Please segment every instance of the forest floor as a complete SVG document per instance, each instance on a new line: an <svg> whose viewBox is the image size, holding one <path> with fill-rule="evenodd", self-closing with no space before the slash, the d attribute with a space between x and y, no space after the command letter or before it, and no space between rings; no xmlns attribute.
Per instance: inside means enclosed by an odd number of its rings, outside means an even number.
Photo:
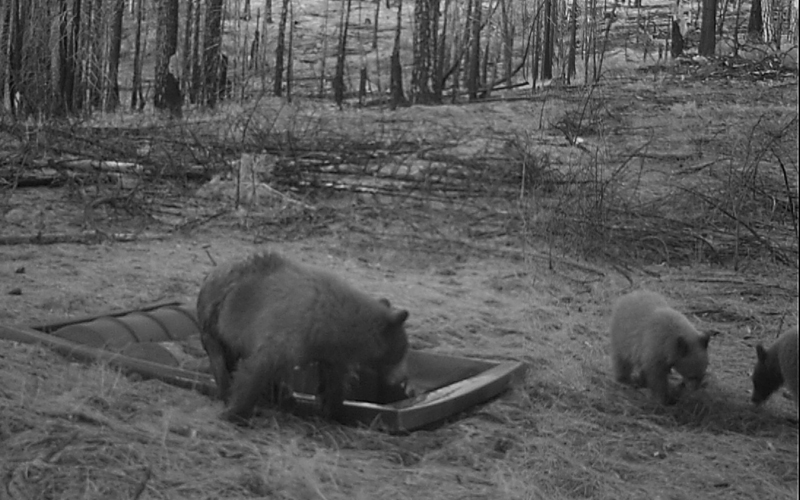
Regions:
<svg viewBox="0 0 800 500"><path fill-rule="evenodd" d="M108 187L76 185L6 189L0 192L0 237L97 233L100 241L45 244L11 242L0 247L0 324L37 324L175 298L193 305L204 275L218 262L268 248L337 273L356 286L412 312L407 326L412 348L481 359L524 361L529 367L524 381L499 397L428 429L399 436L266 410L245 428L221 420L222 402L159 382L126 377L107 365L74 363L42 347L0 340L0 499L78 498L473 499L705 499L798 498L798 415L795 403L780 391L759 409L748 402L756 342L767 343L798 322L798 276L796 224L786 243L779 226L748 225L738 240L725 231L708 232L676 193L719 187L701 174L716 166L757 165L758 173L786 186L797 207L797 76L764 79L709 63L616 75L595 88L591 101L575 89L549 89L528 99L509 93L491 103L384 110L337 110L319 103L264 101L258 105L278 110L270 126L277 130L334 130L365 137L403 136L404 145L448 139L448 154L465 158L530 158L567 178L572 165L591 166L615 206L585 205L588 193L578 190L522 193L448 202L337 192L304 197L293 192L274 205L233 209L231 199L191 181L134 211L110 203L92 204ZM611 377L607 330L611 305L618 296L638 287L662 292L701 329L719 332L711 341L708 384L669 408L655 404L646 391L619 385ZM674 201L674 216L690 215L696 246L684 246L669 218L645 220L652 231L637 239L620 231L591 246L592 235L568 224L578 215L589 218L593 206L609 215L644 206L652 199ZM127 242L109 236L122 233L136 235ZM417 166L422 157L409 154L408 165ZM755 234L756 244L733 244ZM757 151L774 152L749 164ZM240 115L240 104L221 111ZM635 189L636 205L624 197Z"/></svg>

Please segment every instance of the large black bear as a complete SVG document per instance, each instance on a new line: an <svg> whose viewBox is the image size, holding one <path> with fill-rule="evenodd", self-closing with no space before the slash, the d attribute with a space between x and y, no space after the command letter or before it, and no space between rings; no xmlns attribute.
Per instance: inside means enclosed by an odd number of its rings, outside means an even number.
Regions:
<svg viewBox="0 0 800 500"><path fill-rule="evenodd" d="M225 418L239 421L249 417L258 401L266 394L275 405L291 384L295 367L306 367L315 362L319 368L320 382L317 395L326 418L340 419L347 385L356 369L362 365L375 369L388 385L399 385L407 378L405 361L408 345L404 324L409 315L408 311L393 309L386 300L376 300L356 290L340 279L326 272L293 262L275 253L260 253L245 259L217 266L204 281L197 302L197 310L202 332L201 336L221 398L227 403Z"/></svg>

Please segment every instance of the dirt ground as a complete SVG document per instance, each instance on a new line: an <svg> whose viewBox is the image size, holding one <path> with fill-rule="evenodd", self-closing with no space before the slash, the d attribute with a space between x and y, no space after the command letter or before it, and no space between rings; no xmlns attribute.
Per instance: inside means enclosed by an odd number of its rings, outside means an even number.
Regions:
<svg viewBox="0 0 800 500"><path fill-rule="evenodd" d="M678 269L653 266L633 284L610 268L588 273L558 262L552 271L532 248L527 259L418 253L353 244L339 237L309 237L296 242L254 243L252 236L229 219L186 235L174 234L128 243L33 245L5 246L0 253L3 324L38 323L171 298L193 302L204 274L212 267L209 254L219 261L267 247L334 270L358 286L412 311L408 330L413 348L483 358L524 360L530 368L523 386L434 429L397 437L269 412L245 429L218 420L220 402L157 382L131 380L106 367L74 364L38 347L1 341L0 439L7 498L196 498L723 498L793 498L797 491L797 416L793 403L779 394L758 412L747 401L755 341L771 339L780 323L796 321L796 291L796 280L777 274L737 273L704 265ZM606 328L611 300L634 286L660 290L703 326L722 332L712 342L709 386L673 408L657 408L644 393L610 381ZM50 197L52 211L65 217L71 204L60 189L13 193L16 200Z"/></svg>

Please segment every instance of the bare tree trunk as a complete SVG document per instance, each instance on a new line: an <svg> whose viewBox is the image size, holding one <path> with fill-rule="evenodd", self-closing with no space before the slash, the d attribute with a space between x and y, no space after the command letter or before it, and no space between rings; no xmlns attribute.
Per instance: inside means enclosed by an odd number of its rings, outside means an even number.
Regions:
<svg viewBox="0 0 800 500"><path fill-rule="evenodd" d="M542 79L547 80L552 79L553 75L554 40L555 16L555 6L556 0L545 0L544 33L544 37L542 61Z"/></svg>
<svg viewBox="0 0 800 500"><path fill-rule="evenodd" d="M346 44L350 13L351 11L352 0L345 0L344 9L342 13L340 24L340 31L339 42L337 50L337 63L333 82L334 94L334 99L337 105L341 106L344 98L344 70L346 54Z"/></svg>
<svg viewBox="0 0 800 500"><path fill-rule="evenodd" d="M372 49L377 51L378 45L378 40L379 22L380 16L379 18L380 11L381 1L375 1L375 12L373 21L373 32Z"/></svg>
<svg viewBox="0 0 800 500"><path fill-rule="evenodd" d="M154 94L154 106L158 109L168 109L175 115L180 114L181 105L179 92L175 94L175 86L178 82L170 72L170 60L177 50L178 34L178 0L159 0L157 18L155 75Z"/></svg>
<svg viewBox="0 0 800 500"><path fill-rule="evenodd" d="M441 103L443 98L443 91L445 82L444 69L448 61L447 45L448 25L448 14L451 4L451 0L445 0L443 15L442 29L437 44L437 53L434 64L433 87L434 96L436 96L437 102Z"/></svg>
<svg viewBox="0 0 800 500"><path fill-rule="evenodd" d="M533 31L532 64L531 71L532 89L535 90L540 76L541 48L541 35L543 19L544 18L542 5L544 0L540 0L537 10L537 14L534 16L532 29Z"/></svg>
<svg viewBox="0 0 800 500"><path fill-rule="evenodd" d="M216 104L220 95L221 87L220 76L222 7L222 0L206 0L206 14L204 36L203 65L203 76L204 86L203 90L204 100L206 105L213 108Z"/></svg>
<svg viewBox="0 0 800 500"><path fill-rule="evenodd" d="M715 52L715 34L716 14L717 0L703 0L703 6L701 28L700 41L698 51L700 55L708 57L713 56Z"/></svg>
<svg viewBox="0 0 800 500"><path fill-rule="evenodd" d="M680 25L677 19L673 18L671 24L671 39L670 52L673 59L678 57L683 54L684 46L684 39L680 29Z"/></svg>
<svg viewBox="0 0 800 500"><path fill-rule="evenodd" d="M20 111L18 108L18 97L22 84L21 80L22 66L23 28L23 7L21 3L25 0L13 0L10 7L10 18L9 29L10 35L8 52L9 56L8 75L8 81L10 105L10 110L13 115L17 115Z"/></svg>
<svg viewBox="0 0 800 500"><path fill-rule="evenodd" d="M577 0L572 0L570 11L569 26L569 42L567 68L567 84L571 83L572 79L576 73L576 55L577 33L577 17L578 15Z"/></svg>
<svg viewBox="0 0 800 500"><path fill-rule="evenodd" d="M470 21L470 50L468 64L468 74L466 83L468 95L470 100L476 100L478 96L478 92L480 75L480 42L481 20L482 2L479 0L470 0L470 8L468 8L472 15Z"/></svg>
<svg viewBox="0 0 800 500"><path fill-rule="evenodd" d="M327 34L328 32L329 6L329 0L325 0L324 15L322 29L322 56L321 61L318 97L322 99L325 95L325 86L327 65L326 65L328 50L328 42L329 38Z"/></svg>
<svg viewBox="0 0 800 500"><path fill-rule="evenodd" d="M79 58L79 46L81 31L81 22L82 0L73 0L71 23L71 34L68 40L70 46L70 50L67 56L69 61L69 81L67 85L69 93L69 103L68 108L69 112L74 113L83 108L82 81L82 73Z"/></svg>
<svg viewBox="0 0 800 500"><path fill-rule="evenodd" d="M411 92L413 102L426 104L438 101L432 89L431 82L433 75L433 68L435 64L436 47L438 34L438 16L439 4L438 0L415 0L415 22L413 40L413 56L414 60L412 69Z"/></svg>
<svg viewBox="0 0 800 500"><path fill-rule="evenodd" d="M136 6L136 25L132 85L131 110L141 109L144 105L142 91L142 32L144 13L144 0L135 0Z"/></svg>
<svg viewBox="0 0 800 500"><path fill-rule="evenodd" d="M762 9L761 0L752 0L747 32L749 37L755 39L761 39L763 28Z"/></svg>
<svg viewBox="0 0 800 500"><path fill-rule="evenodd" d="M584 70L584 85L588 85L590 81L589 77L590 63L594 51L596 46L596 21L595 16L596 0L586 0L584 14L583 54Z"/></svg>
<svg viewBox="0 0 800 500"><path fill-rule="evenodd" d="M286 97L288 102L291 102L292 96L293 74L293 52L294 30L294 21L293 5L290 1L289 6L289 37L287 54L286 73Z"/></svg>
<svg viewBox="0 0 800 500"><path fill-rule="evenodd" d="M390 63L390 89L391 93L390 108L395 109L400 106L407 106L408 104L403 90L402 79L402 67L400 61L400 51L402 19L402 0L398 1L394 43Z"/></svg>
<svg viewBox="0 0 800 500"><path fill-rule="evenodd" d="M200 99L202 83L202 75L200 51L201 13L201 7L200 0L189 0L195 3L193 26L193 37L191 61L191 83L189 91L189 98L191 103L197 103Z"/></svg>
<svg viewBox="0 0 800 500"><path fill-rule="evenodd" d="M186 0L187 5L186 16L184 24L184 36L182 52L181 83L181 88L183 95L191 95L192 68L193 64L192 53L192 41L195 0Z"/></svg>
<svg viewBox="0 0 800 500"><path fill-rule="evenodd" d="M288 12L288 4L289 0L283 0L281 13L278 30L278 35L275 53L275 63L273 89L274 94L279 97L282 95L283 79L284 61L285 43L286 27Z"/></svg>
<svg viewBox="0 0 800 500"><path fill-rule="evenodd" d="M104 12L102 0L94 0L94 3L87 2L90 9L88 18L90 30L87 30L89 51L88 58L88 72L87 79L89 99L89 106L93 109L98 109L101 107L103 94L103 73L102 75L103 45L104 31L106 19Z"/></svg>
<svg viewBox="0 0 800 500"><path fill-rule="evenodd" d="M515 30L515 26L511 18L512 4L512 0L500 0L502 20L503 40L503 57L504 75L503 79L507 84L511 83L512 74L513 56L513 49Z"/></svg>
<svg viewBox="0 0 800 500"><path fill-rule="evenodd" d="M11 13L13 9L13 4L15 0L8 0L0 3L0 107L5 107L6 88L8 84L9 72L9 45L11 25Z"/></svg>
<svg viewBox="0 0 800 500"><path fill-rule="evenodd" d="M118 72L121 48L123 19L124 12L125 0L114 0L109 47L109 55L106 88L105 107L106 111L112 111L116 109L120 102Z"/></svg>

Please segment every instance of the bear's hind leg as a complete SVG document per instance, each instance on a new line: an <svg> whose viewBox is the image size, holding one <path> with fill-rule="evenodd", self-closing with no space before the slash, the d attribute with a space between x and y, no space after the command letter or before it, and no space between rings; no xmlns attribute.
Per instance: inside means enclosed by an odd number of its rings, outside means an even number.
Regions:
<svg viewBox="0 0 800 500"><path fill-rule="evenodd" d="M227 364L226 351L223 345L213 336L204 332L201 336L201 341L210 361L210 367L216 383L218 391L218 396L224 403L228 401L231 382L231 376Z"/></svg>
<svg viewBox="0 0 800 500"><path fill-rule="evenodd" d="M272 359L264 350L259 350L247 358L241 359L237 369L233 376L233 381L230 392L230 399L228 407L223 415L226 419L234 421L242 421L250 418L256 405L265 393L273 397L277 387L282 387L285 373L281 368L281 364Z"/></svg>

